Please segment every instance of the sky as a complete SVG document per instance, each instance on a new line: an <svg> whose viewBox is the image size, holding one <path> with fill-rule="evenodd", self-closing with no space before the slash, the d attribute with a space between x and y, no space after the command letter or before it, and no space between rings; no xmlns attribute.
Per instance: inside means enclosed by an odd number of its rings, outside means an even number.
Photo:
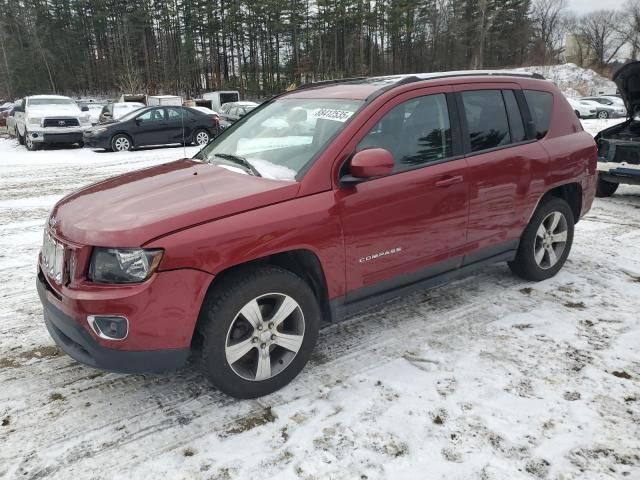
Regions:
<svg viewBox="0 0 640 480"><path fill-rule="evenodd" d="M568 8L574 11L579 14L583 14L592 11L602 9L617 9L621 8L624 4L626 0L568 0Z"/></svg>

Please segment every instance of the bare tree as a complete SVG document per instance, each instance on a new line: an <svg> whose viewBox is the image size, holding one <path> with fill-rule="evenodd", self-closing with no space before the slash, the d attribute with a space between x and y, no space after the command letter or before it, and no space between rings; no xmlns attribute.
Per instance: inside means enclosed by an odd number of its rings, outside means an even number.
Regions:
<svg viewBox="0 0 640 480"><path fill-rule="evenodd" d="M630 50L630 58L637 59L640 57L640 0L627 0L622 10L625 14L627 21L620 23L619 32L625 38Z"/></svg>
<svg viewBox="0 0 640 480"><path fill-rule="evenodd" d="M591 57L588 63L593 67L599 70L603 70L616 56L625 44L627 40L624 35L620 34L618 25L624 21L620 13L610 10L599 10L581 17L579 24L579 33L590 47Z"/></svg>
<svg viewBox="0 0 640 480"><path fill-rule="evenodd" d="M538 50L541 50L542 61L546 64L557 61L563 49L563 42L566 31L565 12L567 5L567 0L535 0L532 4L530 15Z"/></svg>

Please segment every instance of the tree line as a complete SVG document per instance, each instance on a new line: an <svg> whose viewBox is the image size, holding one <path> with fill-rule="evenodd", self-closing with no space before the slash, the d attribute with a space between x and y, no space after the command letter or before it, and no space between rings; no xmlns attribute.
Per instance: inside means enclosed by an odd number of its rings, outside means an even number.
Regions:
<svg viewBox="0 0 640 480"><path fill-rule="evenodd" d="M583 65L603 70L625 50L634 57L640 53L640 0L628 0L622 12L600 11L579 18L567 9L565 0L136 0L0 0L0 98L12 98L33 93L55 93L79 95L114 95L118 93L176 93L195 98L205 91L238 88L248 98L262 98L283 91L290 85L333 78L476 68L497 68L562 62L565 34L576 32Z"/></svg>

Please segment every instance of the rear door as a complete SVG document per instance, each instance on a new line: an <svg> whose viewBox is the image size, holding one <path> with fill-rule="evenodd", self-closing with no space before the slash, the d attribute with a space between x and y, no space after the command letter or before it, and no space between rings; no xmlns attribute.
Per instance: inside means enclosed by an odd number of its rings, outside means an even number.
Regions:
<svg viewBox="0 0 640 480"><path fill-rule="evenodd" d="M548 157L542 147L534 141L526 126L531 123L519 85L506 83L490 84L469 84L455 87L462 126L463 143L468 163L467 177L469 184L469 211L468 236L469 248L474 251L465 261L470 263L509 251L516 247L523 228L523 222L527 222L527 213L532 211L527 207L539 197L538 186L532 190L532 179L544 177Z"/></svg>
<svg viewBox="0 0 640 480"><path fill-rule="evenodd" d="M166 110L167 117L166 136L171 141L166 143L183 143L183 140L189 140L195 127L196 121L193 115L191 115L189 111L181 107L167 107Z"/></svg>
<svg viewBox="0 0 640 480"><path fill-rule="evenodd" d="M459 267L466 239L466 229L468 213L468 185L465 160L460 147L454 101L450 87L438 87L410 92L393 99L378 111L364 126L348 148L353 152L368 148L385 148L393 154L395 162L394 174L362 183L354 187L340 188L336 193L344 234L346 261L347 302L356 301L368 296L377 294Z"/></svg>

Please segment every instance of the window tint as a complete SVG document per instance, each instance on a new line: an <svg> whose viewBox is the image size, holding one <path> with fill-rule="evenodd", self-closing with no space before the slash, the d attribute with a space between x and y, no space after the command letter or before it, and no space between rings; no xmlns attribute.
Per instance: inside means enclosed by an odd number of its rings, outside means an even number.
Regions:
<svg viewBox="0 0 640 480"><path fill-rule="evenodd" d="M511 142L506 111L501 91L497 90L480 90L462 92L462 97L472 152L475 152L507 145Z"/></svg>
<svg viewBox="0 0 640 480"><path fill-rule="evenodd" d="M519 107L514 92L511 90L504 90L503 95L507 111L509 121L511 137L513 143L521 142L527 140L524 125Z"/></svg>
<svg viewBox="0 0 640 480"><path fill-rule="evenodd" d="M396 106L381 119L358 145L358 151L368 148L383 148L391 152L395 161L394 172L411 169L416 166L432 163L452 156L452 140L446 96L442 94L436 94L417 98Z"/></svg>
<svg viewBox="0 0 640 480"><path fill-rule="evenodd" d="M524 90L525 97L534 123L537 139L543 138L546 134L548 130L550 122L553 102L553 95L547 92L528 90Z"/></svg>

